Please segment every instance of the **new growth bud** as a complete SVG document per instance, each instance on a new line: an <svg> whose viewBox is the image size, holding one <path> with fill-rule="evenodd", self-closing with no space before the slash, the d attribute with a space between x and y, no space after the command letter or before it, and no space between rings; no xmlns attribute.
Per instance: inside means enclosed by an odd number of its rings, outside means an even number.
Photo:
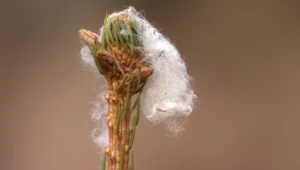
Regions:
<svg viewBox="0 0 300 170"><path fill-rule="evenodd" d="M98 35L90 31L83 29L82 28L79 32L79 34L83 42L89 46L93 47L99 44L98 41Z"/></svg>

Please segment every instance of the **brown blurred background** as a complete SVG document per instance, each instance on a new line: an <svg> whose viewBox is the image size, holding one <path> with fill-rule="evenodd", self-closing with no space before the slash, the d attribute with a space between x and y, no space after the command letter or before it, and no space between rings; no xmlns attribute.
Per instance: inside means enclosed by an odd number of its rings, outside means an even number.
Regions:
<svg viewBox="0 0 300 170"><path fill-rule="evenodd" d="M194 79L193 86L199 98L194 112L185 126L187 129L180 138L168 137L162 127L152 125L143 118L137 132L134 149L136 154L136 170L300 170L300 107L299 103L300 89L300 1L294 0L277 1L265 0L226 1L216 0L180 1L147 0L143 1L89 0L17 0L5 2L1 0L0 15L0 53L0 170L99 170L101 166L99 151L91 139L90 134L95 125L90 119L91 103L96 95L96 85L102 82L94 82L93 74L84 70L79 56L80 44L77 30L84 28L97 32L102 24L105 14L132 5L173 41L183 55L188 67L188 71Z"/></svg>

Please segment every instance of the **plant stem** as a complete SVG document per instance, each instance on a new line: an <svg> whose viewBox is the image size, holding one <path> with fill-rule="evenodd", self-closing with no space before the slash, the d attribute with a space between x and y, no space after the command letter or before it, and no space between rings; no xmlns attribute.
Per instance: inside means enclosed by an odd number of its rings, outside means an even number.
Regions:
<svg viewBox="0 0 300 170"><path fill-rule="evenodd" d="M109 89L108 94L106 98L109 104L109 112L107 118L107 124L109 131L109 145L106 149L107 159L107 170L129 170L129 156L130 150L129 145L130 133L131 135L130 129L131 107L125 107L125 103L130 106L131 102L126 95L126 91L119 91L118 88L120 81L114 78L113 77L109 83ZM118 109L122 110L121 115L117 114L120 112ZM121 131L118 135L117 131ZM120 130L117 130L118 127ZM126 115L123 114L126 113Z"/></svg>

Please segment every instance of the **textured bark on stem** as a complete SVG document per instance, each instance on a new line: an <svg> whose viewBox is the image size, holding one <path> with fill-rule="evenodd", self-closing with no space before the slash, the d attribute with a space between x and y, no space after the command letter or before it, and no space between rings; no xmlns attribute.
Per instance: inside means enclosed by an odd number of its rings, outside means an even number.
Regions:
<svg viewBox="0 0 300 170"><path fill-rule="evenodd" d="M109 145L106 149L107 159L107 170L129 170L129 156L130 150L129 146L130 130L131 107L127 108L126 114L124 117L125 109L124 105L126 98L126 91L118 91L119 82L121 82L117 79L112 79L109 84L109 89L108 94L106 97L109 104L109 112L107 116L107 125L109 129ZM117 134L118 122L118 109L119 107L122 111L119 128L121 133ZM130 107L130 99L128 104Z"/></svg>

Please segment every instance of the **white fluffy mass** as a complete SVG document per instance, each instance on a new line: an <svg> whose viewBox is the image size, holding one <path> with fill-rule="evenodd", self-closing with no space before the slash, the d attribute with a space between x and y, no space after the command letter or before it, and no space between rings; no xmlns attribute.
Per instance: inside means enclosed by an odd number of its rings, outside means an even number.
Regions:
<svg viewBox="0 0 300 170"><path fill-rule="evenodd" d="M196 99L196 96L191 88L190 81L185 64L175 46L145 19L131 7L129 10L129 16L135 18L139 26L138 37L143 46L139 50L141 51L142 55L151 65L154 70L153 74L148 81L142 94L142 102L143 112L146 116L147 119L154 123L164 122L167 129L175 135L179 134L183 129L182 125L190 114L192 112L194 100Z"/></svg>
<svg viewBox="0 0 300 170"><path fill-rule="evenodd" d="M94 142L97 143L101 150L103 150L107 145L108 147L109 140L108 133L108 129L106 125L106 116L108 112L108 104L104 96L106 94L107 90L107 84L105 78L101 75L100 75L89 47L87 45L83 45L80 54L81 52L81 58L82 60L85 64L89 70L95 73L97 79L100 79L102 85L98 87L97 90L99 93L94 102L92 103L94 107L93 106L91 117L93 120L97 121L97 128L94 129L91 134Z"/></svg>
<svg viewBox="0 0 300 170"><path fill-rule="evenodd" d="M142 45L143 46L137 48L145 59L154 70L154 72L147 83L143 91L141 101L142 101L141 105L146 118L153 123L159 123L164 122L167 128L172 134L177 135L183 130L183 124L192 111L194 102L196 96L191 88L190 81L190 77L188 76L185 64L178 51L170 41L165 37L145 19L132 7L129 8L116 14L117 15L121 14L126 11L129 13L128 18L135 19L138 26L138 38ZM108 111L107 101L102 97L108 88L104 86L103 90L95 103L96 106L93 112L92 118L99 121L99 128L93 131L93 138L96 143L98 143L101 148L107 146L108 142L108 138L107 129L105 124L106 120L105 116ZM96 70L97 70L92 56L87 47L83 46L81 53L82 60L91 67ZM127 30L121 30L122 34ZM101 28L100 30L100 38L101 36Z"/></svg>

